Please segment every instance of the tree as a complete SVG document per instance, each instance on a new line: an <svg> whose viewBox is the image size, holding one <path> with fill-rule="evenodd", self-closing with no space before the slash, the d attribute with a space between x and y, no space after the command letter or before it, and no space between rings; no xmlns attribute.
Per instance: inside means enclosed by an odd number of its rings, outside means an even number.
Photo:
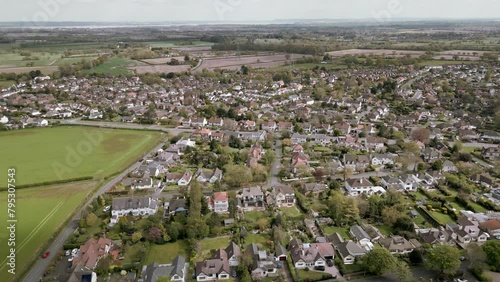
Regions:
<svg viewBox="0 0 500 282"><path fill-rule="evenodd" d="M425 261L425 264L428 269L439 271L441 274L448 275L454 275L460 266L460 259L461 255L459 250L457 248L447 245L439 245L430 249L427 253Z"/></svg>
<svg viewBox="0 0 500 282"><path fill-rule="evenodd" d="M412 274L410 268L406 262L400 260L396 260L392 270L394 273L399 279L399 281L403 282L410 281L411 279Z"/></svg>
<svg viewBox="0 0 500 282"><path fill-rule="evenodd" d="M466 256L469 262L469 268L473 268L486 262L487 256L486 258L486 254L484 251L481 246L476 243L471 243L466 247L465 252L465 258Z"/></svg>
<svg viewBox="0 0 500 282"><path fill-rule="evenodd" d="M443 169L443 161L441 160L437 160L432 163L431 168L433 170L440 171L440 173Z"/></svg>
<svg viewBox="0 0 500 282"><path fill-rule="evenodd" d="M376 247L365 255L362 259L363 264L367 271L376 275L381 275L388 271L393 269L396 263L396 259L392 255L386 248Z"/></svg>
<svg viewBox="0 0 500 282"><path fill-rule="evenodd" d="M496 268L496 271L500 271L500 241L496 240L491 240L487 242L483 245L483 249L486 255L487 261L488 264Z"/></svg>
<svg viewBox="0 0 500 282"><path fill-rule="evenodd" d="M131 238L132 242L135 243L142 239L143 236L141 232L134 232L134 233Z"/></svg>
<svg viewBox="0 0 500 282"><path fill-rule="evenodd" d="M421 264L423 261L423 255L421 250L419 249L414 249L409 255L410 262L413 264Z"/></svg>
<svg viewBox="0 0 500 282"><path fill-rule="evenodd" d="M226 165L224 168L225 172L224 176L224 180L229 186L234 188L239 187L240 187L245 184L247 184L253 181L253 178L251 170L249 170L246 166L242 165Z"/></svg>
<svg viewBox="0 0 500 282"><path fill-rule="evenodd" d="M425 128L416 128L418 129L414 129L411 133L411 138L416 141L419 141L423 143L427 143L429 141L429 137L430 133L429 129Z"/></svg>
<svg viewBox="0 0 500 282"><path fill-rule="evenodd" d="M159 244L163 244L164 242L164 237L165 233L164 232L161 228L157 226L154 226L149 229L144 237L149 241Z"/></svg>
<svg viewBox="0 0 500 282"><path fill-rule="evenodd" d="M393 225L398 220L401 215L401 213L397 208L393 207L387 207L382 210L382 216L384 223L389 223L387 224Z"/></svg>
<svg viewBox="0 0 500 282"><path fill-rule="evenodd" d="M96 223L97 217L94 213L90 212L92 213L89 213L86 217L86 225L88 226L92 226Z"/></svg>

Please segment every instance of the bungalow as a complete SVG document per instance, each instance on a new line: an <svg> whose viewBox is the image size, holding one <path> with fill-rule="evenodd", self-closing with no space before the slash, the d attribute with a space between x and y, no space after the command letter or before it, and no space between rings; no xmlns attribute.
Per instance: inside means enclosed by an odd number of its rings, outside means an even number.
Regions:
<svg viewBox="0 0 500 282"><path fill-rule="evenodd" d="M207 121L208 125L208 126L215 127L222 127L224 123L223 119L221 118L212 118Z"/></svg>
<svg viewBox="0 0 500 282"><path fill-rule="evenodd" d="M365 255L367 251L364 249L359 245L350 240L349 241L340 243L337 248L337 250L344 264L354 264L355 260Z"/></svg>
<svg viewBox="0 0 500 282"><path fill-rule="evenodd" d="M114 198L112 202L111 211L112 216L110 221L110 225L113 225L117 223L120 217L125 216L131 214L134 216L146 216L154 214L158 211L157 201L150 197L124 197L122 198Z"/></svg>
<svg viewBox="0 0 500 282"><path fill-rule="evenodd" d="M228 212L229 204L229 200L227 192L214 192L213 200L214 202L214 211L217 213L223 213Z"/></svg>
<svg viewBox="0 0 500 282"><path fill-rule="evenodd" d="M333 246L329 243L304 243L299 239L294 238L290 241L289 246L290 251L291 255L295 268L300 269L304 269L308 267L325 266L328 259L334 260L334 250Z"/></svg>
<svg viewBox="0 0 500 282"><path fill-rule="evenodd" d="M369 251L369 250L373 249L374 246L371 242L371 238L368 234L362 227L358 225L353 225L350 229L349 233L352 238L354 238L357 243L364 248Z"/></svg>
<svg viewBox="0 0 500 282"><path fill-rule="evenodd" d="M317 195L327 190L328 186L326 184L320 183L307 183L303 186L302 191L304 195L306 195L310 194Z"/></svg>
<svg viewBox="0 0 500 282"><path fill-rule="evenodd" d="M456 245L455 241L453 240L451 232L442 227L438 228L440 229L432 228L434 229L428 229L423 232L421 231L418 232L420 239L423 243L427 243L433 246L437 244L440 244L454 246Z"/></svg>
<svg viewBox="0 0 500 282"><path fill-rule="evenodd" d="M388 238L380 239L379 242L380 245L385 248L392 254L407 254L411 252L416 248L420 247L420 242L419 244L417 240L413 239L409 240L411 241L406 240L404 237L395 235Z"/></svg>
<svg viewBox="0 0 500 282"><path fill-rule="evenodd" d="M192 119L191 120L191 124L189 124L193 127L205 127L208 123L206 119L207 118L194 118Z"/></svg>
<svg viewBox="0 0 500 282"><path fill-rule="evenodd" d="M159 264L155 262L143 267L142 272L142 278L138 281L145 282L155 282L161 277L169 277L170 281L177 282L183 282L187 278L186 274L186 262L184 257L180 255L176 256L171 264Z"/></svg>

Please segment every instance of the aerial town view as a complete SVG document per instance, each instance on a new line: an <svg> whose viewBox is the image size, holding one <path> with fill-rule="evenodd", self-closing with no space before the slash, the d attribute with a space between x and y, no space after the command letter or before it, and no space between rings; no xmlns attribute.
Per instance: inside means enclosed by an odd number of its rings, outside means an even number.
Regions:
<svg viewBox="0 0 500 282"><path fill-rule="evenodd" d="M0 282L168 282L212 281L245 282L386 281L390 282L481 281L500 282L500 1L492 0L354 0L348 1L300 0L27 0L0 2L0 278Z"/></svg>

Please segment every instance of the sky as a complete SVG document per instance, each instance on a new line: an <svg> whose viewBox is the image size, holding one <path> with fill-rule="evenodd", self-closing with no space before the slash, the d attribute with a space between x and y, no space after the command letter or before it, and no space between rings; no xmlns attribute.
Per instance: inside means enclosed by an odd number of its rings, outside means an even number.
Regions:
<svg viewBox="0 0 500 282"><path fill-rule="evenodd" d="M379 20L413 18L424 19L441 19L488 18L500 19L500 0L0 0L0 21L19 21L34 22L61 21L137 22L204 21L226 22L245 21L266 22L279 19L366 19Z"/></svg>

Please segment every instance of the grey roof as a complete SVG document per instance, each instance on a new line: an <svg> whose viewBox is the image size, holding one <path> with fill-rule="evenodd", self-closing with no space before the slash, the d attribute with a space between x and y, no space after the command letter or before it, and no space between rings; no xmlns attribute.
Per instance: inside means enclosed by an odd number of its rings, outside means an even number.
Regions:
<svg viewBox="0 0 500 282"><path fill-rule="evenodd" d="M156 201L155 201L150 197L125 197L121 198L114 198L112 202L112 209L115 210L140 209L138 208L155 208L156 206Z"/></svg>
<svg viewBox="0 0 500 282"><path fill-rule="evenodd" d="M343 242L344 242L344 240L340 234L336 232L328 236L328 240L332 243L334 247L336 247Z"/></svg>
<svg viewBox="0 0 500 282"><path fill-rule="evenodd" d="M183 278L183 270L185 266L185 257L178 255L173 260L172 264L166 265L161 265L155 262L148 265L144 272L144 282L153 282L157 281L160 277L165 276L173 276L176 274Z"/></svg>
<svg viewBox="0 0 500 282"><path fill-rule="evenodd" d="M367 252L363 249L357 244L352 241L342 242L338 247L338 251L340 255L344 258L350 255L354 257L364 256L363 255Z"/></svg>
<svg viewBox="0 0 500 282"><path fill-rule="evenodd" d="M363 239L368 239L370 240L371 238L363 228L358 225L355 225L350 228L350 233L359 241Z"/></svg>
<svg viewBox="0 0 500 282"><path fill-rule="evenodd" d="M287 252L286 248L285 248L280 244L278 244L275 249L275 252L277 257L282 256L282 255L287 256Z"/></svg>

